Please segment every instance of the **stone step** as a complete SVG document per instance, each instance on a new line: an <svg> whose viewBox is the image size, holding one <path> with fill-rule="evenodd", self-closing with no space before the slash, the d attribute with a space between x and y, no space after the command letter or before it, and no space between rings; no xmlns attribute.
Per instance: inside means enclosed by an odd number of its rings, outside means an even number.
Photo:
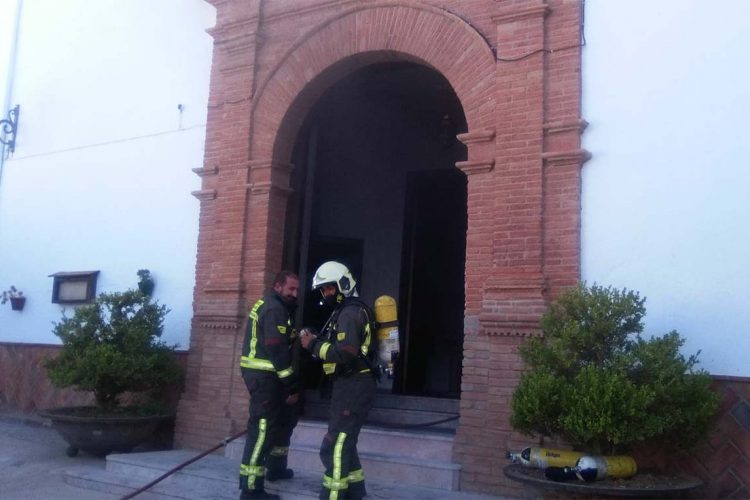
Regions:
<svg viewBox="0 0 750 500"><path fill-rule="evenodd" d="M366 426L361 429L358 449L361 451L399 456L416 459L421 458L438 461L452 462L452 452L454 436L450 434L419 431L399 431ZM300 420L294 431L292 438L292 445L310 446L319 447L327 428L327 423L319 421ZM244 446L244 439L240 438L228 444L225 456L239 460Z"/></svg>
<svg viewBox="0 0 750 500"><path fill-rule="evenodd" d="M419 431L402 431L366 426L361 429L357 448L365 452L401 456L407 458L451 462L452 458L454 436L447 434L431 433ZM321 422L304 420L299 422L293 435L292 444L319 447L327 430L327 423Z"/></svg>
<svg viewBox="0 0 750 500"><path fill-rule="evenodd" d="M438 398L396 395L385 393L377 393L371 410L368 415L367 424L378 426L409 428L419 428L442 431L453 431L457 428L459 411L459 400ZM318 391L307 390L305 396L304 417L310 419L327 420L328 414L329 401L319 397Z"/></svg>
<svg viewBox="0 0 750 500"><path fill-rule="evenodd" d="M410 459L360 451L359 455L367 480L374 479L381 482L402 485L437 488L445 490L458 490L460 486L460 466L456 464L422 459ZM294 469L316 470L322 479L323 469L319 455L319 447L315 446L290 446L289 466Z"/></svg>
<svg viewBox="0 0 750 500"><path fill-rule="evenodd" d="M69 468L65 474L65 482L81 488L124 496L135 491L167 471L197 455L197 450L170 450L166 451L108 455L105 469L88 465ZM238 466L236 461L217 455L209 455L177 472L138 496L138 500L193 499L236 499L238 495ZM492 498L484 495L382 482L368 478L367 485L369 496L375 498L486 500ZM296 468L294 479L265 484L267 490L281 495L285 500L317 498L321 481L321 472Z"/></svg>
<svg viewBox="0 0 750 500"><path fill-rule="evenodd" d="M448 413L453 413L457 414L459 412L460 402L458 399L452 399L402 395L378 392L375 397L374 406L382 408L408 409Z"/></svg>
<svg viewBox="0 0 750 500"><path fill-rule="evenodd" d="M392 431L365 426L361 431L358 446L359 455L367 478L386 482L451 490L459 490L460 466L452 462L453 436L435 433ZM290 467L315 471L322 474L323 470L319 455L319 447L327 428L326 423L302 420L296 427L292 439L289 456ZM244 439L240 438L228 444L225 455L239 463L244 445Z"/></svg>

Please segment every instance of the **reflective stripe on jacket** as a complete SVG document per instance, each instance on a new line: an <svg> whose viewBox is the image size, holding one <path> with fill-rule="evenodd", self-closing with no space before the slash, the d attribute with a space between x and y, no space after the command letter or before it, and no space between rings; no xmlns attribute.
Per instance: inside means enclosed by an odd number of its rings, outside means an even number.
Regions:
<svg viewBox="0 0 750 500"><path fill-rule="evenodd" d="M290 308L274 293L269 293L255 303L250 312L245 336L240 364L242 368L276 373L281 381L288 385L293 385L296 381L289 347L292 341L292 320Z"/></svg>
<svg viewBox="0 0 750 500"><path fill-rule="evenodd" d="M364 360L368 355L372 341L372 334L368 312L359 300L346 299L339 311L333 312L337 315L329 325L330 333L328 340L316 342L313 346L312 351L317 357L323 361L323 367L326 374L343 374L355 372L367 372L371 370Z"/></svg>

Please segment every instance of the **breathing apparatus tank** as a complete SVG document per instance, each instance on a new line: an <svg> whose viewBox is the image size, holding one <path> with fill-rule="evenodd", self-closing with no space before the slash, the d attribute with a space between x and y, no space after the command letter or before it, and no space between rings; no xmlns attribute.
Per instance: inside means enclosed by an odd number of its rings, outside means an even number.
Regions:
<svg viewBox="0 0 750 500"><path fill-rule="evenodd" d="M604 479L608 477L623 479L627 479L633 476L637 473L637 465L635 461L632 457L624 455L612 456L599 456L585 455L578 460L575 466L553 467L549 467L545 472L545 476L549 479L556 481L563 481L575 479L591 482Z"/></svg>
<svg viewBox="0 0 750 500"><path fill-rule="evenodd" d="M398 357L400 348L399 343L399 334L397 316L397 304L395 298L385 295L379 297L375 300L374 307L375 319L378 325L377 334L379 341L379 347L378 356L380 363L384 366L384 371L388 378L393 378L394 364Z"/></svg>
<svg viewBox="0 0 750 500"><path fill-rule="evenodd" d="M527 447L519 453L506 452L506 457L514 463L518 463L530 467L542 469L549 467L571 467L575 466L579 459L584 456L584 453L566 450L562 450L532 447Z"/></svg>
<svg viewBox="0 0 750 500"><path fill-rule="evenodd" d="M620 478L624 479L629 478L636 474L637 470L637 466L635 461L632 457L623 455L617 456L585 456L580 458L577 463L575 468L577 477L585 481L592 481L605 479L607 477Z"/></svg>

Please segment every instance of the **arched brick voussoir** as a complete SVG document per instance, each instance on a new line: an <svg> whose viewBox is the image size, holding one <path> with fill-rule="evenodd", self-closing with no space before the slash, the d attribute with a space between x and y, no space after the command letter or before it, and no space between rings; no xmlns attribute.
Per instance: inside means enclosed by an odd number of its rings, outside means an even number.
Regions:
<svg viewBox="0 0 750 500"><path fill-rule="evenodd" d="M259 86L254 98L253 157L288 156L291 143L306 112L326 89L336 81L354 70L372 63L392 60L411 61L431 67L445 76L454 89L466 113L469 130L490 127L493 117L485 112L489 103L493 102L492 87L479 83L490 81L495 71L495 58L486 40L474 28L457 16L431 6L394 1L359 5L327 20L301 36L288 50ZM268 137L275 137L275 145L269 145Z"/></svg>

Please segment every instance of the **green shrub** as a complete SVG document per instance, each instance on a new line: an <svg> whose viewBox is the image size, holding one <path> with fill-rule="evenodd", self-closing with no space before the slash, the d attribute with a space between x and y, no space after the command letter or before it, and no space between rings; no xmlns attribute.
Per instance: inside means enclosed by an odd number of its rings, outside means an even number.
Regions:
<svg viewBox="0 0 750 500"><path fill-rule="evenodd" d="M159 340L163 327L163 320L168 311L167 307L152 301L140 291L130 290L122 293L101 293L94 303L77 307L72 317L65 317L54 326L54 334L60 338L63 344L59 355L46 363L48 375L53 384L59 387L74 387L80 390L93 391L97 406L110 411L120 405L119 396L125 392L142 392L160 389L181 377L181 369L174 356L174 348Z"/></svg>
<svg viewBox="0 0 750 500"><path fill-rule="evenodd" d="M720 398L711 389L710 375L705 371L696 369L698 354L686 358L678 352L684 341L675 331L645 341L640 335L643 330L644 301L637 292L581 284L558 297L541 319L542 337L532 338L520 348L520 353L528 368L513 395L511 421L513 428L526 434L560 437L580 450L600 454L627 452L634 444L645 441L672 449L689 448L707 435Z"/></svg>

